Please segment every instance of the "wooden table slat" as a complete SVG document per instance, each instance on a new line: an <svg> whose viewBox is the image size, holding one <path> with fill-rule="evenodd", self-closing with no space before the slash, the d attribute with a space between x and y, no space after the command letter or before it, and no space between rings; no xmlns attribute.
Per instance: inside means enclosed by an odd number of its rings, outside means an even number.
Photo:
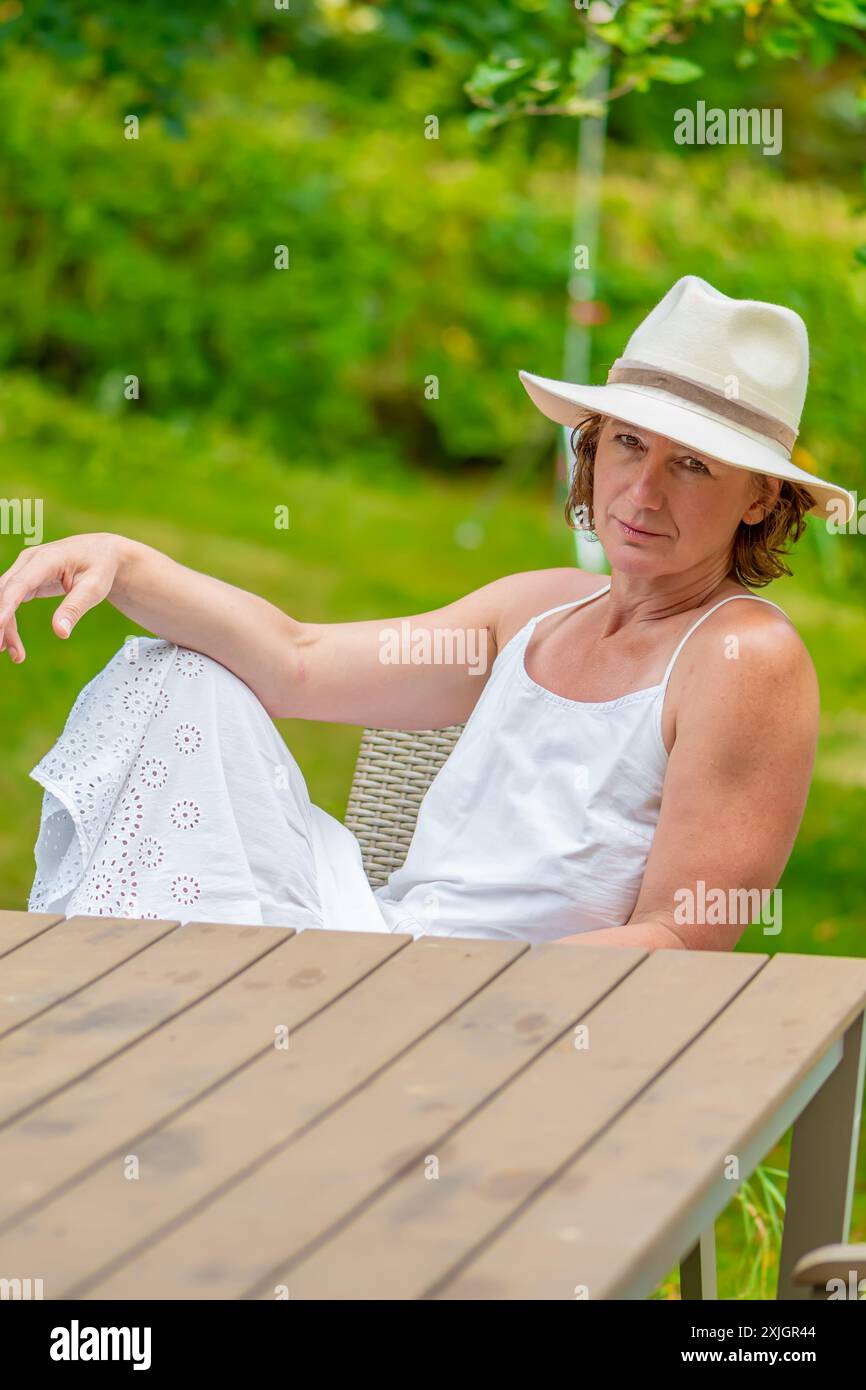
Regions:
<svg viewBox="0 0 866 1390"><path fill-rule="evenodd" d="M22 945L64 920L61 915L46 913L32 913L21 911L0 910L0 958L10 953Z"/></svg>
<svg viewBox="0 0 866 1390"><path fill-rule="evenodd" d="M647 1259L660 1279L680 1255L670 1237L684 1209L723 1176L730 1155L742 1155L761 1128L827 1049L829 1039L840 1037L866 1003L866 961L783 954L775 956L720 1016L603 1135L490 1243L435 1293L447 1299L574 1299L576 1286L586 1286L592 1299L612 1297Z"/></svg>
<svg viewBox="0 0 866 1390"><path fill-rule="evenodd" d="M134 923L107 917L80 916L66 919L47 931L36 935L5 958L0 977L0 1038L92 983L178 927L177 921L143 920Z"/></svg>
<svg viewBox="0 0 866 1390"><path fill-rule="evenodd" d="M310 1241L410 1164L420 1170L428 1156L437 1154L440 1135L497 1093L603 998L616 997L648 953L634 948L615 953L588 949L564 961L561 948L549 943L532 949L337 1110L229 1192L92 1291L94 1297L152 1296L157 1288L172 1298L228 1298L241 1296L287 1254ZM304 1192L304 1202L286 1201L286 1193ZM539 999L546 1001L543 1013L536 1008Z"/></svg>
<svg viewBox="0 0 866 1390"><path fill-rule="evenodd" d="M293 932L260 926L195 923L164 936L96 981L15 1030L0 1050L0 1126L37 1105L44 1099L190 1007L258 959L292 938Z"/></svg>
<svg viewBox="0 0 866 1390"><path fill-rule="evenodd" d="M21 1270L40 1264L46 1298L76 1297L163 1225L184 1216L196 1202L226 1182L236 1180L361 1085L469 999L528 949L527 944L429 937L411 943L291 1037L286 1051L273 1047L165 1125L141 1138L128 1152L137 1158L142 1176L131 1184L125 1176L125 1155L112 1159L3 1234L6 1264ZM269 1013L259 1013L263 1034L274 1038L274 1028L286 1022L286 1005L278 999ZM138 1047L123 1056L133 1059Z"/></svg>
<svg viewBox="0 0 866 1390"><path fill-rule="evenodd" d="M576 1048L572 1030L483 1108L441 1142L431 1135L427 1150L439 1155L439 1179L427 1180L422 1164L416 1163L334 1237L300 1262L287 1263L266 1288L249 1290L265 1299L272 1298L274 1284L286 1284L293 1299L352 1298L417 1299L468 1250L476 1246L537 1193L627 1107L684 1048L690 1046L768 961L763 955L720 954L708 973L706 956L683 952L655 952L585 1016L584 1047ZM169 1287L177 1289L177 1271L172 1268ZM374 1272L370 1267L369 1250L377 1250Z"/></svg>
<svg viewBox="0 0 866 1390"><path fill-rule="evenodd" d="M410 935L312 931L290 934L277 957L265 956L165 1026L76 1082L0 1132L0 1230L70 1184L77 1177L112 1154L129 1150L139 1137L169 1120L273 1046L272 1018L277 1017L291 1029L300 1027L410 943Z"/></svg>
<svg viewBox="0 0 866 1390"><path fill-rule="evenodd" d="M658 952L378 933L283 932L269 928L0 913L0 1243L4 1278L41 1278L47 1298L271 1298L504 1299L642 1298L701 1241L741 1184L791 1124L797 1122L779 1286L792 1298L789 1270L800 1253L848 1233L866 1061L866 960L845 957ZM712 1271L689 1294L714 1297Z"/></svg>

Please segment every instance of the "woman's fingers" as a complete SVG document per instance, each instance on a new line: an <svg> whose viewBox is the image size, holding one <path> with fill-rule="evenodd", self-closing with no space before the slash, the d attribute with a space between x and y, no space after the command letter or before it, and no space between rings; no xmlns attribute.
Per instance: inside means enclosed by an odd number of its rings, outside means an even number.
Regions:
<svg viewBox="0 0 866 1390"><path fill-rule="evenodd" d="M7 650L11 660L17 664L25 659L26 654L17 629L16 619L13 615L7 619L0 636L0 650Z"/></svg>
<svg viewBox="0 0 866 1390"><path fill-rule="evenodd" d="M56 636L66 639L83 614L106 597L111 585L110 568L103 563L94 563L90 554L62 541L20 555L13 566L0 577L0 650L7 649L14 660L24 660L24 648L17 630L16 611L21 604L37 597L66 595L52 617L52 626Z"/></svg>
<svg viewBox="0 0 866 1390"><path fill-rule="evenodd" d="M0 633L4 629L10 618L14 618L15 613L20 604L40 594L47 596L50 592L59 593L63 591L54 557L45 553L21 557L0 579Z"/></svg>
<svg viewBox="0 0 866 1390"><path fill-rule="evenodd" d="M3 650L8 650L11 655L16 648L21 646L17 630L15 614L18 607L25 597L27 588L20 576L0 583L0 640ZM23 659L23 647L21 647L22 656L17 659Z"/></svg>
<svg viewBox="0 0 866 1390"><path fill-rule="evenodd" d="M106 585L89 574L76 579L64 600L55 611L52 620L52 626L55 633L62 638L68 637L76 624L87 611L102 601L107 591Z"/></svg>
<svg viewBox="0 0 866 1390"><path fill-rule="evenodd" d="M18 574L31 557L31 552L26 549L20 552L11 566L0 575L0 592L12 578Z"/></svg>

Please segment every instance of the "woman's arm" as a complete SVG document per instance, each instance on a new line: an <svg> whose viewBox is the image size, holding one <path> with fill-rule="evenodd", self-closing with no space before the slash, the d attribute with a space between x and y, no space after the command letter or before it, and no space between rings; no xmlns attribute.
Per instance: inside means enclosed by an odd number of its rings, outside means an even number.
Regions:
<svg viewBox="0 0 866 1390"><path fill-rule="evenodd" d="M324 624L299 621L257 595L181 565L148 545L109 533L93 533L25 549L0 580L0 650L7 649L15 662L26 656L16 625L16 609L31 598L66 595L51 620L56 635L66 637L86 611L105 599L135 623L162 638L210 656L238 675L256 694L271 715L403 729L435 728L465 721L483 689L496 654L496 623L528 594L550 586L549 571L527 572L498 579L442 608L419 614L359 622Z"/></svg>
<svg viewBox="0 0 866 1390"><path fill-rule="evenodd" d="M285 663L302 625L262 597L187 567L146 544L120 537L107 538L117 547L118 561L114 580L107 596L109 602L140 627L178 645L204 653L234 672L256 693L266 708L271 708L277 697L277 685L285 669Z"/></svg>
<svg viewBox="0 0 866 1390"><path fill-rule="evenodd" d="M651 920L631 921L623 926L593 930L576 935L557 939L557 944L580 945L591 947L639 947L647 950L668 949L687 949L687 943L662 921L661 917L656 921Z"/></svg>
<svg viewBox="0 0 866 1390"><path fill-rule="evenodd" d="M817 743L819 692L813 663L800 637L784 618L762 611L741 622L738 659L727 660L717 639L703 627L678 704L675 741L669 759L659 819L635 909L625 925L560 939L568 944L638 946L648 949L732 950L750 922L761 920L770 940L780 941L784 925L778 884L796 838L806 804Z"/></svg>
<svg viewBox="0 0 866 1390"><path fill-rule="evenodd" d="M23 550L13 565L0 579L0 623L3 627L3 645L17 663L26 658L15 617L17 606L33 598L66 595L51 619L55 633L64 640L87 611L105 599L143 628L172 642L204 652L236 672L258 692L268 690L268 670L273 668L273 654L292 638L293 620L262 598L188 568L147 545L110 533L92 533L68 538Z"/></svg>

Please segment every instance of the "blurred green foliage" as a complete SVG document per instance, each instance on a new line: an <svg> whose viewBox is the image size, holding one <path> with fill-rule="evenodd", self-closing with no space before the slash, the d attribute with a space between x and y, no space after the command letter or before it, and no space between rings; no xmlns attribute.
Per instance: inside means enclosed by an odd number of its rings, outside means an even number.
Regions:
<svg viewBox="0 0 866 1390"><path fill-rule="evenodd" d="M44 52L10 51L0 76L0 367L23 366L97 411L126 418L133 412L184 422L206 415L246 430L293 461L328 467L337 456L373 454L377 467L453 470L522 460L538 468L549 455L555 429L527 407L518 368L556 376L561 366L565 282L571 269L572 159L557 141L539 145L529 161L521 128L504 131L490 155L480 162L463 120L443 125L436 140L424 138L437 88L414 80L395 104L371 111L321 78L300 74L287 56L263 57L238 49L186 65L184 81L196 109L181 140L155 117L142 119L139 140L123 138L131 78L125 71L89 86ZM864 460L853 444L864 428L858 361L849 346L866 331L866 281L852 259L863 230L842 192L790 182L735 149L688 155L622 149L605 184L598 293L608 316L595 332L594 380L602 381L633 327L678 275L696 270L730 294L779 300L802 313L812 334L813 371L801 442L821 470L866 493ZM124 381L139 377L141 400L125 399ZM289 269L275 269L275 247L288 248Z"/></svg>

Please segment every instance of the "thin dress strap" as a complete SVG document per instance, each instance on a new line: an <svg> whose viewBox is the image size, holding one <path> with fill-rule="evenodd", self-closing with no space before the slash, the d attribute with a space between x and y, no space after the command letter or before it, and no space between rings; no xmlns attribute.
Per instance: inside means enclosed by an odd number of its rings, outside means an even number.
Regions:
<svg viewBox="0 0 866 1390"><path fill-rule="evenodd" d="M685 634L677 646L669 662L661 684L666 686L677 658L687 640L697 628L719 608L726 603L742 599L749 599L768 604L778 609L790 622L790 618L780 606L772 601L753 594L742 594L740 595L732 595L720 601L699 618Z"/></svg>
<svg viewBox="0 0 866 1390"><path fill-rule="evenodd" d="M528 621L534 626L537 622L554 613L570 607L576 607L588 602L592 599L600 596L608 591L611 585L609 581L603 588L581 598L577 600L567 602L556 606L534 616Z"/></svg>

